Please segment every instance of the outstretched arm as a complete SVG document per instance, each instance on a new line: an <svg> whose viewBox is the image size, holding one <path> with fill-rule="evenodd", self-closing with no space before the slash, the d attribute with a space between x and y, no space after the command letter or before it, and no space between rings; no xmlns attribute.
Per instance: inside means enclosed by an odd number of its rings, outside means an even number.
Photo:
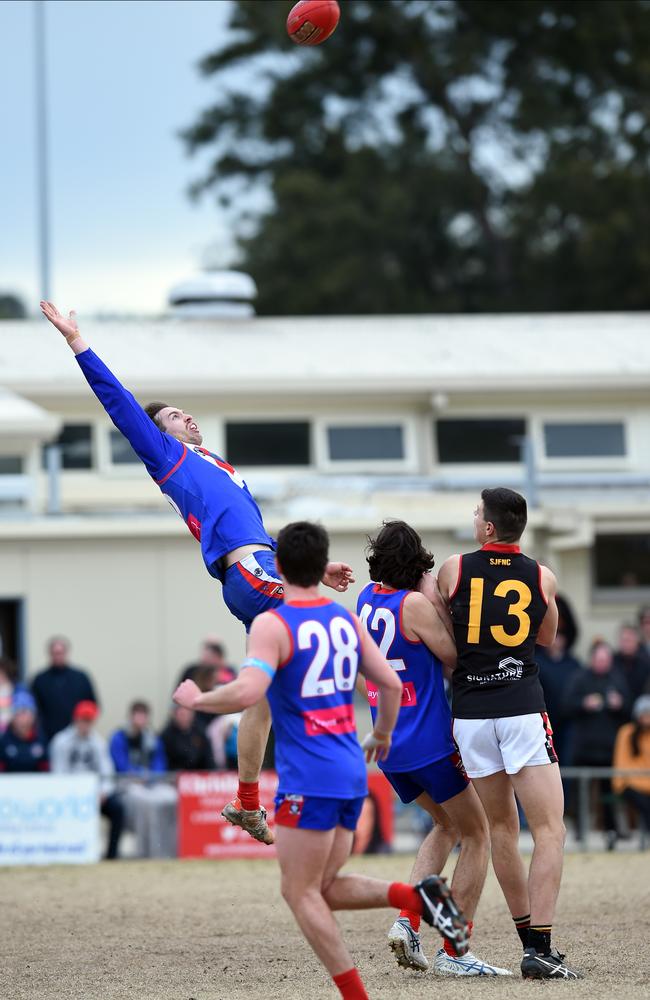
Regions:
<svg viewBox="0 0 650 1000"><path fill-rule="evenodd" d="M252 624L249 641L249 654L244 662L236 679L212 691L202 693L193 680L182 681L173 696L174 701L188 708L220 714L225 714L240 711L260 701L266 694L279 663L283 662L289 652L289 641L285 628L275 615L267 612L257 617Z"/></svg>
<svg viewBox="0 0 650 1000"><path fill-rule="evenodd" d="M129 391L125 389L117 379L91 349L81 336L74 311L70 312L67 318L62 315L53 303L44 301L39 304L44 315L63 336L74 354L87 381L114 424L127 439L152 476L157 479L162 478L181 456L183 446L172 437L162 432L148 416Z"/></svg>

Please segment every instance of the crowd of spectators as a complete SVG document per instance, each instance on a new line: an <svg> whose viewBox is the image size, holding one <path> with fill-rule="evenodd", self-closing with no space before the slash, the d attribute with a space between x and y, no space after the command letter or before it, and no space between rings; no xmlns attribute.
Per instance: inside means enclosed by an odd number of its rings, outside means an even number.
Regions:
<svg viewBox="0 0 650 1000"><path fill-rule="evenodd" d="M17 774L49 771L62 774L93 773L99 777L100 809L108 822L108 841L105 857L110 860L118 857L121 835L126 828L135 834L136 853L141 857L176 857L176 788L165 777L171 772L236 767L236 730L239 716L230 715L219 718L170 704L168 720L158 734L152 726L151 708L143 699L131 702L124 725L113 732L108 741L96 730L101 708L90 674L70 662L70 642L59 635L47 643L48 664L34 676L30 687L18 682L16 664L0 656L0 772ZM205 691L235 678L236 674L226 661L225 648L216 637L208 637L201 646L199 658L182 672L181 677L193 677Z"/></svg>
<svg viewBox="0 0 650 1000"><path fill-rule="evenodd" d="M650 605L641 609L637 623L624 623L619 629L616 649L602 638L594 638L584 665L572 652L578 634L575 621L567 602L560 599L560 623L556 639L550 647L537 649L537 659L549 717L553 728L555 747L562 766L650 770ZM640 776L618 777L612 782L607 776L594 780L596 822L604 831L607 847L612 850L623 835L618 797L629 803L633 816L650 832L650 779ZM576 800L576 788L565 783L569 810L574 817L576 835L579 840L584 836L584 819Z"/></svg>
<svg viewBox="0 0 650 1000"><path fill-rule="evenodd" d="M154 729L150 705L139 699L130 704L124 725L113 732L108 741L96 730L101 707L90 675L70 662L70 643L59 635L47 643L48 664L35 675L29 687L18 681L15 663L0 656L0 772L33 773L50 770L59 773L93 772L99 776L101 811L108 821L107 859L118 857L121 834L126 828L135 835L136 853L142 857L173 857L176 853L176 788L166 777L171 771L235 769L239 714L216 716L171 705L167 721L159 733ZM650 606L642 608L637 624L625 623L620 627L616 649L601 638L594 639L584 665L573 651L579 633L568 603L559 597L560 621L557 637L549 648L538 647L537 657L556 749L562 766L609 767L640 773L594 780L596 821L605 834L607 846L613 848L620 836L621 802L632 818L650 832L650 777L640 772L650 770ZM205 638L198 658L181 672L179 680L191 677L202 690L209 690L236 677L218 637ZM575 791L566 783L569 811L574 818L577 837L583 836L581 811L576 808Z"/></svg>

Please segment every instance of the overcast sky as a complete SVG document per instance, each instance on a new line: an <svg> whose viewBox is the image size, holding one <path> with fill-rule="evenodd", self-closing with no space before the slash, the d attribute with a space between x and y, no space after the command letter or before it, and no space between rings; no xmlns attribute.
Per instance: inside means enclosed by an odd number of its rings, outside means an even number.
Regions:
<svg viewBox="0 0 650 1000"><path fill-rule="evenodd" d="M201 172L201 157L188 158L176 133L210 103L215 84L197 73L196 61L223 41L228 14L229 0L49 0L45 3L50 137L52 296L62 308L76 307L81 313L103 311L160 312L171 284L199 268L204 249L215 244L226 265L231 236L212 198L190 203L185 189ZM34 91L34 6L31 0L0 0L0 137L0 291L17 291L32 310L40 297L38 271Z"/></svg>

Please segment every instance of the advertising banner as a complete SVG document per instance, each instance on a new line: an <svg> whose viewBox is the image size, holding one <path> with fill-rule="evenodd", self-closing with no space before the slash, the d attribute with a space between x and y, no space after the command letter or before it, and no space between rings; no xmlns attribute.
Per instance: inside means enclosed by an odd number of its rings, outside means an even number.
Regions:
<svg viewBox="0 0 650 1000"><path fill-rule="evenodd" d="M221 815L221 811L226 803L236 797L238 786L237 772L185 772L178 777L178 829L179 833L178 856L182 858L275 858L275 847L262 844L252 839L245 831L228 823ZM267 809L269 822L272 826L274 814L274 801L277 779L275 772L267 771L261 773L259 783L261 804Z"/></svg>
<svg viewBox="0 0 650 1000"><path fill-rule="evenodd" d="M232 826L220 815L225 803L236 797L238 784L236 772L187 772L180 775L178 781L178 856L182 858L275 858L275 847L258 843L240 828ZM370 772L369 777L369 794L358 828L355 848L356 852L390 848L393 838L394 791L380 772ZM260 775L260 803L267 809L269 825L274 828L274 799L277 783L276 772L266 771Z"/></svg>
<svg viewBox="0 0 650 1000"><path fill-rule="evenodd" d="M99 793L97 776L92 774L61 775L43 774L0 775L0 865L93 863L99 860Z"/></svg>

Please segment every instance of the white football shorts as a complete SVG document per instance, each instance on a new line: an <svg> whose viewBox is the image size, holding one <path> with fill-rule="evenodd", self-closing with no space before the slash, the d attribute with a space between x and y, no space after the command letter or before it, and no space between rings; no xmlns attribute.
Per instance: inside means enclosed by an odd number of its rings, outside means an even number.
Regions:
<svg viewBox="0 0 650 1000"><path fill-rule="evenodd" d="M494 719L453 719L453 736L457 744L467 773L470 778L480 778L505 770L507 774L515 774L525 767L559 762L553 745L552 730L547 713L535 713Z"/></svg>

